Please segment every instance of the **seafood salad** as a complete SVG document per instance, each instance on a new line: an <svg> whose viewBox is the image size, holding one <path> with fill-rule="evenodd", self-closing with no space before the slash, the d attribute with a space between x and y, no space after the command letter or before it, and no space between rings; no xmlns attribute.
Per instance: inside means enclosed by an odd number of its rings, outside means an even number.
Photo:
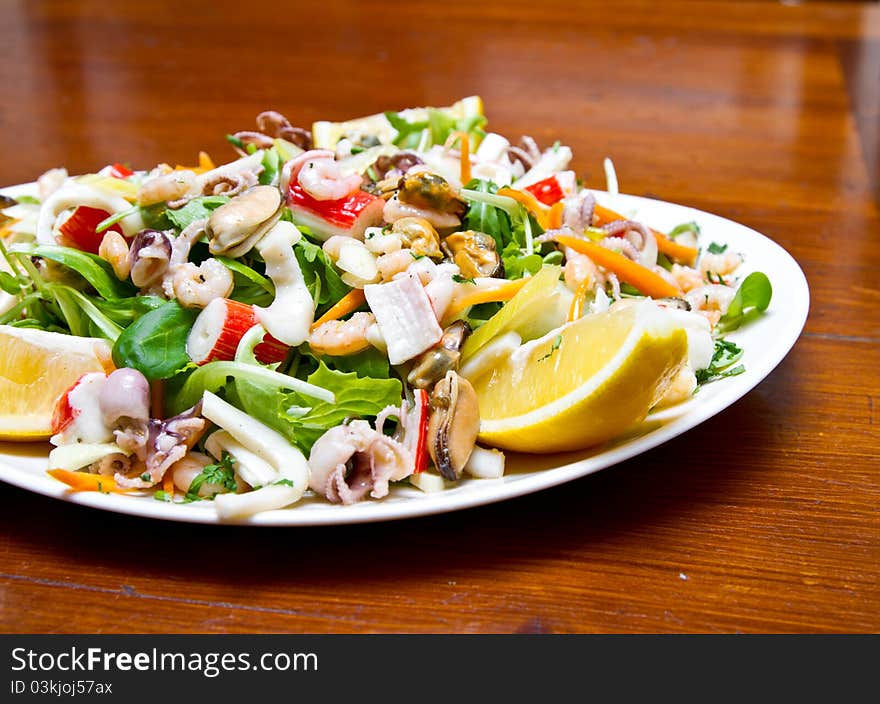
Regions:
<svg viewBox="0 0 880 704"><path fill-rule="evenodd" d="M255 128L226 136L237 155L219 166L203 151L196 166L159 165L145 171L119 163L76 177L59 167L42 175L29 195L0 200L0 336L21 344L69 352L87 345L95 365L79 369L52 399L28 439L51 438L48 473L74 490L122 493L175 503L203 502L224 519L242 519L262 511L294 507L305 495L344 505L383 499L398 482L434 493L467 478L496 479L504 475L505 451L546 452L577 449L612 440L655 408L687 401L704 384L743 372L739 346L725 336L768 308L772 287L763 272L740 274L744 257L687 222L666 233L602 205L603 194L586 188L569 167L573 151L560 142L541 147L528 136L515 143L488 130L480 99L472 96L445 108L416 108L300 128L271 110L258 115ZM609 190L617 189L612 167L608 164Z"/></svg>

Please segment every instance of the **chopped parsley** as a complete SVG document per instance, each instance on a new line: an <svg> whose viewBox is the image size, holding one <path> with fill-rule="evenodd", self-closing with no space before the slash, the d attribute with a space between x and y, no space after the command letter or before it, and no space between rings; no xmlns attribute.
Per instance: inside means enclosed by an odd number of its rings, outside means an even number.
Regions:
<svg viewBox="0 0 880 704"><path fill-rule="evenodd" d="M555 336L550 351L545 355L538 359L538 361L543 361L551 357L555 351L559 349L563 341L563 338L561 334Z"/></svg>
<svg viewBox="0 0 880 704"><path fill-rule="evenodd" d="M467 278L457 274L452 276L452 280L457 283L466 284L472 284L476 285L475 278Z"/></svg>
<svg viewBox="0 0 880 704"><path fill-rule="evenodd" d="M159 491L154 492L153 497L156 500L160 501L169 502L172 500L170 494L162 490L157 490Z"/></svg>
<svg viewBox="0 0 880 704"><path fill-rule="evenodd" d="M222 452L222 458L219 462L205 466L199 475L194 478L185 496L188 501L200 500L199 491L204 483L219 485L229 491L233 491L237 488L233 467L234 459L228 452Z"/></svg>
<svg viewBox="0 0 880 704"><path fill-rule="evenodd" d="M293 482L289 479L281 479L279 480L278 480L273 483L274 485L283 486L293 487L294 486Z"/></svg>
<svg viewBox="0 0 880 704"><path fill-rule="evenodd" d="M713 254L722 254L727 250L728 246L727 244L721 245L715 242L711 242L707 249L708 253Z"/></svg>
<svg viewBox="0 0 880 704"><path fill-rule="evenodd" d="M715 349L709 367L696 372L697 383L701 385L723 378L735 376L741 374L745 371L745 367L741 364L733 366L743 355L743 350L736 343L723 339L717 339L715 343Z"/></svg>

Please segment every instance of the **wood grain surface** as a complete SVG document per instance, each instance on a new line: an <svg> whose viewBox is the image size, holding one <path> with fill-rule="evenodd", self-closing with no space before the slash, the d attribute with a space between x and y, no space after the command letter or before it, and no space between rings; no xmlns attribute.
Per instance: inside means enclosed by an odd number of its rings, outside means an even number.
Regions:
<svg viewBox="0 0 880 704"><path fill-rule="evenodd" d="M751 393L723 413L653 451L587 478L516 500L447 515L376 525L304 529L248 529L174 524L102 513L0 485L0 631L11 632L873 632L880 630L880 371L878 164L880 156L880 9L876 4L668 3L600 3L520 0L297 3L249 11L232 2L126 2L15 2L5 4L0 29L0 185L27 181L53 165L85 173L117 160L148 168L157 162L192 163L199 149L228 157L223 134L250 127L257 112L274 107L301 125L421 104L441 105L470 94L483 95L492 128L508 135L530 134L545 144L560 137L575 150L575 167L591 186L601 187L601 159L613 155L623 191L688 204L744 223L774 238L798 259L811 285L812 305L804 335L779 367Z"/></svg>

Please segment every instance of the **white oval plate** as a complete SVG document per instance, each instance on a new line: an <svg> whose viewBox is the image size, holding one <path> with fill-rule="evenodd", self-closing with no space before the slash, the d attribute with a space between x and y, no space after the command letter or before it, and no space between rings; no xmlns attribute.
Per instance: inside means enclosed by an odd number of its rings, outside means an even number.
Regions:
<svg viewBox="0 0 880 704"><path fill-rule="evenodd" d="M665 232L681 222L696 221L701 226L703 247L713 240L745 255L744 272L759 270L770 276L774 297L765 315L728 337L744 348L745 373L704 386L690 401L650 415L645 421L617 441L589 451L547 455L520 455L508 452L506 476L496 480L463 479L457 486L438 493L425 494L415 488L398 486L383 501L369 500L350 506L333 505L309 494L293 508L262 513L240 523L269 526L302 526L372 522L441 513L509 499L568 482L633 457L674 438L730 406L764 379L780 362L795 343L805 323L809 306L809 291L805 276L793 258L775 242L743 225L692 208L645 198L596 192L601 203ZM49 444L21 444L0 442L0 479L33 492L87 506L139 516L197 523L220 523L210 503L171 504L144 497L67 492L65 486L46 475ZM1 190L9 196L31 191L32 184Z"/></svg>

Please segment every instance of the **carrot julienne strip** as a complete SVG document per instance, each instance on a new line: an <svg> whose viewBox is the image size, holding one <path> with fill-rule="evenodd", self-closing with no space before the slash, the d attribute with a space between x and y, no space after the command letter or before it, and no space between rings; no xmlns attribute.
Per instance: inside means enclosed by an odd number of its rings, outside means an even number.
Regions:
<svg viewBox="0 0 880 704"><path fill-rule="evenodd" d="M566 235L558 235L553 238L557 243L570 247L576 251L589 257L596 264L605 268L617 275L620 280L630 284L646 295L655 298L679 297L683 294L679 289L651 270L614 251L583 239Z"/></svg>
<svg viewBox="0 0 880 704"><path fill-rule="evenodd" d="M163 490L168 496L169 500L173 500L174 496L175 487L173 479L173 474L169 467L165 473L162 480L162 486Z"/></svg>
<svg viewBox="0 0 880 704"><path fill-rule="evenodd" d="M675 259L689 263L694 261L698 254L698 250L694 248L679 244L670 239L662 233L652 228L649 228L654 235L657 242L658 251L659 251ZM600 225L620 220L626 219L620 214L597 203L594 207L594 214L598 219Z"/></svg>
<svg viewBox="0 0 880 704"><path fill-rule="evenodd" d="M363 289L352 289L329 309L317 320L311 326L312 330L325 323L336 320L348 314L353 312L359 307L364 304L366 300Z"/></svg>
<svg viewBox="0 0 880 704"><path fill-rule="evenodd" d="M49 475L69 486L71 492L90 491L97 491L103 493L127 493L133 490L119 487L113 478L105 476L61 469L52 469L47 471Z"/></svg>
<svg viewBox="0 0 880 704"><path fill-rule="evenodd" d="M460 180L463 187L471 180L470 145L469 135L464 132L456 132L451 137L451 143L460 139Z"/></svg>
<svg viewBox="0 0 880 704"><path fill-rule="evenodd" d="M497 287L468 294L460 298L452 303L443 318L448 319L454 317L467 308L482 303L508 301L527 284L530 278L523 278L502 284Z"/></svg>
<svg viewBox="0 0 880 704"><path fill-rule="evenodd" d="M536 219L543 230L551 229L548 223L548 216L549 210L530 192L506 187L498 189L498 195L506 196L515 200L525 207Z"/></svg>
<svg viewBox="0 0 880 704"><path fill-rule="evenodd" d="M570 306L567 317L567 321L570 322L577 320L582 316L584 304L586 296L590 289L590 285L591 281L588 280L581 283L578 287L575 293Z"/></svg>
<svg viewBox="0 0 880 704"><path fill-rule="evenodd" d="M547 215L547 229L552 230L562 228L564 205L562 201L558 201L551 207L549 212Z"/></svg>

